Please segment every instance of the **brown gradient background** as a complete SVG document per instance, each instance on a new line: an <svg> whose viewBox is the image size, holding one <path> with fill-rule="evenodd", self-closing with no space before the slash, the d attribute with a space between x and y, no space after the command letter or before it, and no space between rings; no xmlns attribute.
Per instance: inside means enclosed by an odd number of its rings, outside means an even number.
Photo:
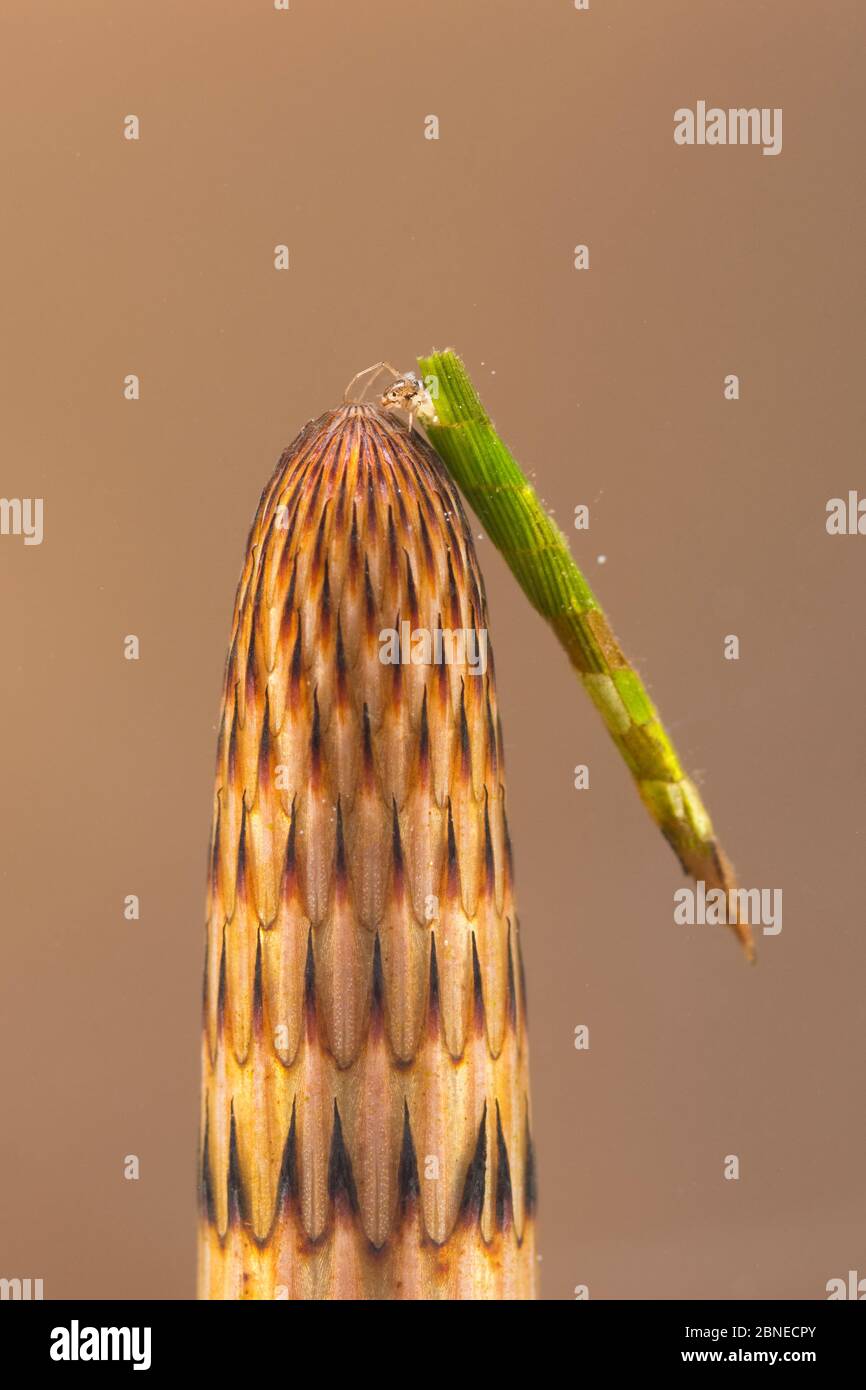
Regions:
<svg viewBox="0 0 866 1390"><path fill-rule="evenodd" d="M44 1278L46 1297L192 1296L204 881L219 685L246 529L276 457L308 418L337 403L351 374L384 356L408 367L418 352L452 343L465 355L497 423L563 524L626 649L639 663L746 885L784 889L784 928L749 970L728 933L672 925L672 894L684 881L562 654L485 539L478 545L489 586L530 997L544 1296L567 1300L585 1282L593 1298L823 1298L827 1279L866 1269L864 1054L864 539L826 536L825 501L866 485L863 466L863 5L802 0L597 0L582 14L567 0L295 1L286 15L264 0L149 0L149 4L7 0L2 18L2 495L45 497L44 545L1 537L3 651L0 888L2 895L0 1275ZM672 111L698 101L784 108L784 150L675 147ZM589 534L570 527L578 502L592 506ZM122 378L140 373L142 400L123 401ZM572 270L575 243L591 246L590 273ZM142 921L123 921L125 894L141 895ZM141 662L122 659L124 634L141 637ZM290 245L292 270L273 271L273 246ZM572 790L575 763L590 764L591 790ZM727 372L741 375L740 403L722 399ZM121 138L126 113L141 117L140 143ZM123 1180L125 1154L140 1155L141 1181ZM741 1157L740 1182L722 1180L727 1153ZM722 659L725 634L741 638L740 662ZM438 144L421 136L427 113L442 121ZM591 1051L573 1049L578 1023L590 1025Z"/></svg>

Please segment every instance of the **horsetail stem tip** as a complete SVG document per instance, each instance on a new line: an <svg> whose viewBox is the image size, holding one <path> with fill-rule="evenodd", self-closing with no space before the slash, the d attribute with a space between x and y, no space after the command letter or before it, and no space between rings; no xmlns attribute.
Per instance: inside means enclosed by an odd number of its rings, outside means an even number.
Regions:
<svg viewBox="0 0 866 1390"><path fill-rule="evenodd" d="M525 1116L529 1064L524 1012L514 1008L511 945L519 959L492 658L483 690L464 681L460 654L405 665L382 649L395 614L425 631L488 631L483 584L457 489L426 442L373 404L351 403L310 424L284 453L264 493L248 542L230 637L214 798L206 955L199 1291L206 1298L532 1298L536 1289L530 1138ZM500 1115L504 1147L493 1143L493 1106ZM498 1227L497 1214L508 1207L509 1181L515 1218ZM472 1075L472 1087L454 1089L460 1071Z"/></svg>

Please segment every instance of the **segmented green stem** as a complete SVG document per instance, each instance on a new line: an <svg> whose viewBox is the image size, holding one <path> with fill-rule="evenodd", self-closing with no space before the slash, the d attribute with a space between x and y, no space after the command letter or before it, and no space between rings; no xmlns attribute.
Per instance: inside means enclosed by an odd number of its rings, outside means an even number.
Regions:
<svg viewBox="0 0 866 1390"><path fill-rule="evenodd" d="M423 422L430 439L534 607L550 623L633 776L645 805L676 853L685 872L710 887L730 890L736 886L733 871L715 836L709 816L694 782L685 774L674 747L636 669L627 661L593 592L571 556L565 538L546 511L511 453L496 433L461 359L451 350L419 358L420 373L432 384L438 423ZM755 957L750 927L738 922L733 926L750 959Z"/></svg>

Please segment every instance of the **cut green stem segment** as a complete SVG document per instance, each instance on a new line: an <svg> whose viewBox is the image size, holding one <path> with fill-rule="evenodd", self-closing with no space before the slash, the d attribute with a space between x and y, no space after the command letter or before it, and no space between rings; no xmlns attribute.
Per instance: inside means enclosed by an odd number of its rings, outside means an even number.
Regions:
<svg viewBox="0 0 866 1390"><path fill-rule="evenodd" d="M530 482L494 429L461 359L450 349L417 359L421 374L431 389L438 422L423 421L429 438L534 607L551 625L633 776L643 802L675 852L684 871L709 889L724 890L732 927L751 961L755 955L751 929L736 908L739 901L733 870L717 840L709 816L694 782L688 777L640 677L624 655L595 596L570 554L565 538L542 505Z"/></svg>

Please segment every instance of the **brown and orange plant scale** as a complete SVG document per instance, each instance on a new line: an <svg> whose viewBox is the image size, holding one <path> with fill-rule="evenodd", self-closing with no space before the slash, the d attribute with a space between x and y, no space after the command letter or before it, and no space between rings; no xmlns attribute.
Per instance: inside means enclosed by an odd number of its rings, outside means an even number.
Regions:
<svg viewBox="0 0 866 1390"><path fill-rule="evenodd" d="M462 504L439 459L423 439L376 405L350 403L309 424L282 456L260 500L238 589L225 676L214 801L204 997L199 1296L208 1299L524 1299L536 1296L535 1183L530 1121L525 997L504 791L502 741L491 658L483 675L457 664L384 664L379 655L383 629L488 629L484 587Z"/></svg>

